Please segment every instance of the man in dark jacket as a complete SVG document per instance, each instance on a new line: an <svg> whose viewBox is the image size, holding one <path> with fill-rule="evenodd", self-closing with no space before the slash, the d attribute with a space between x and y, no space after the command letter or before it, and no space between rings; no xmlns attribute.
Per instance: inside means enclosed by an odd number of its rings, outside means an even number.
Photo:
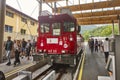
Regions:
<svg viewBox="0 0 120 80"><path fill-rule="evenodd" d="M94 50L94 39L92 38L90 42L90 46L91 52L92 54Z"/></svg>
<svg viewBox="0 0 120 80"><path fill-rule="evenodd" d="M11 41L11 37L9 36L5 46L6 54L7 60L8 58L8 63L5 65L9 65L7 66L11 65L10 54L13 47L13 42Z"/></svg>
<svg viewBox="0 0 120 80"><path fill-rule="evenodd" d="M22 56L22 59L25 54L25 51L27 43L23 37L21 45L22 51L21 49L22 54L21 58Z"/></svg>

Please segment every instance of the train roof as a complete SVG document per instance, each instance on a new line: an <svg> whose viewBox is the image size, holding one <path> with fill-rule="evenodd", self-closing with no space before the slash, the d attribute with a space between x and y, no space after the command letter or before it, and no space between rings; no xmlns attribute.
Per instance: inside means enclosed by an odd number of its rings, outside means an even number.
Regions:
<svg viewBox="0 0 120 80"><path fill-rule="evenodd" d="M76 21L76 20L72 15L66 14L59 14L55 15L51 15L43 16L39 16L39 21L42 22L52 22L52 21L54 22L57 21L55 22L59 21L57 22L62 21Z"/></svg>

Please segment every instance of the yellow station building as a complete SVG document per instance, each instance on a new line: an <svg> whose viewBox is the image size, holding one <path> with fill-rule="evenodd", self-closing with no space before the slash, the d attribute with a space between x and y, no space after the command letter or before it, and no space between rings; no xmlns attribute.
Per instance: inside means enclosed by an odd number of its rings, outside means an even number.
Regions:
<svg viewBox="0 0 120 80"><path fill-rule="evenodd" d="M15 39L20 40L24 38L26 39L24 40L30 40L35 38L36 40L37 35L38 21L35 19L17 10L7 5L6 6L6 10L5 21L4 36L4 41L6 41L8 36L11 36L12 40L17 40Z"/></svg>

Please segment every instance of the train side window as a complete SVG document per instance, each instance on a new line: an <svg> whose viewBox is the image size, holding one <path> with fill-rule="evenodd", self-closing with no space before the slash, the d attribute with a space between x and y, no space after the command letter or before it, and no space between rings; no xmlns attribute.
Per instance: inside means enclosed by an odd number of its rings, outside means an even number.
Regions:
<svg viewBox="0 0 120 80"><path fill-rule="evenodd" d="M64 22L64 32L73 32L75 29L74 23L72 22Z"/></svg>
<svg viewBox="0 0 120 80"><path fill-rule="evenodd" d="M60 23L53 23L52 25L53 35L60 35Z"/></svg>
<svg viewBox="0 0 120 80"><path fill-rule="evenodd" d="M49 33L50 31L50 24L46 23L40 25L40 29L41 33Z"/></svg>

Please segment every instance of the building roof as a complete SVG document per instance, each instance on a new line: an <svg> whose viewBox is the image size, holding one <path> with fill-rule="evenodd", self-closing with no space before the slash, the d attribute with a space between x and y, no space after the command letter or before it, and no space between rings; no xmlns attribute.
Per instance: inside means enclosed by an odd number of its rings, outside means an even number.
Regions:
<svg viewBox="0 0 120 80"><path fill-rule="evenodd" d="M113 23L118 23L118 21L120 18L120 0L98 0L100 1L96 0L43 0L44 3L52 3L56 2L57 7L56 10L58 13L62 13L60 12L64 9L69 9L72 13L75 18L76 18L79 25L84 25L99 24L109 24L115 22ZM60 4L62 5L58 4L63 1L66 2L66 5L65 5ZM81 3L84 1L86 3ZM53 7L53 11L54 13L54 9ZM52 7L52 4L51 5Z"/></svg>
<svg viewBox="0 0 120 80"><path fill-rule="evenodd" d="M28 18L31 18L29 19L36 21L37 22L39 21L29 16L24 13L19 11L12 7L8 5L5 6L7 7L5 8L10 9L18 13L19 14L20 14Z"/></svg>

